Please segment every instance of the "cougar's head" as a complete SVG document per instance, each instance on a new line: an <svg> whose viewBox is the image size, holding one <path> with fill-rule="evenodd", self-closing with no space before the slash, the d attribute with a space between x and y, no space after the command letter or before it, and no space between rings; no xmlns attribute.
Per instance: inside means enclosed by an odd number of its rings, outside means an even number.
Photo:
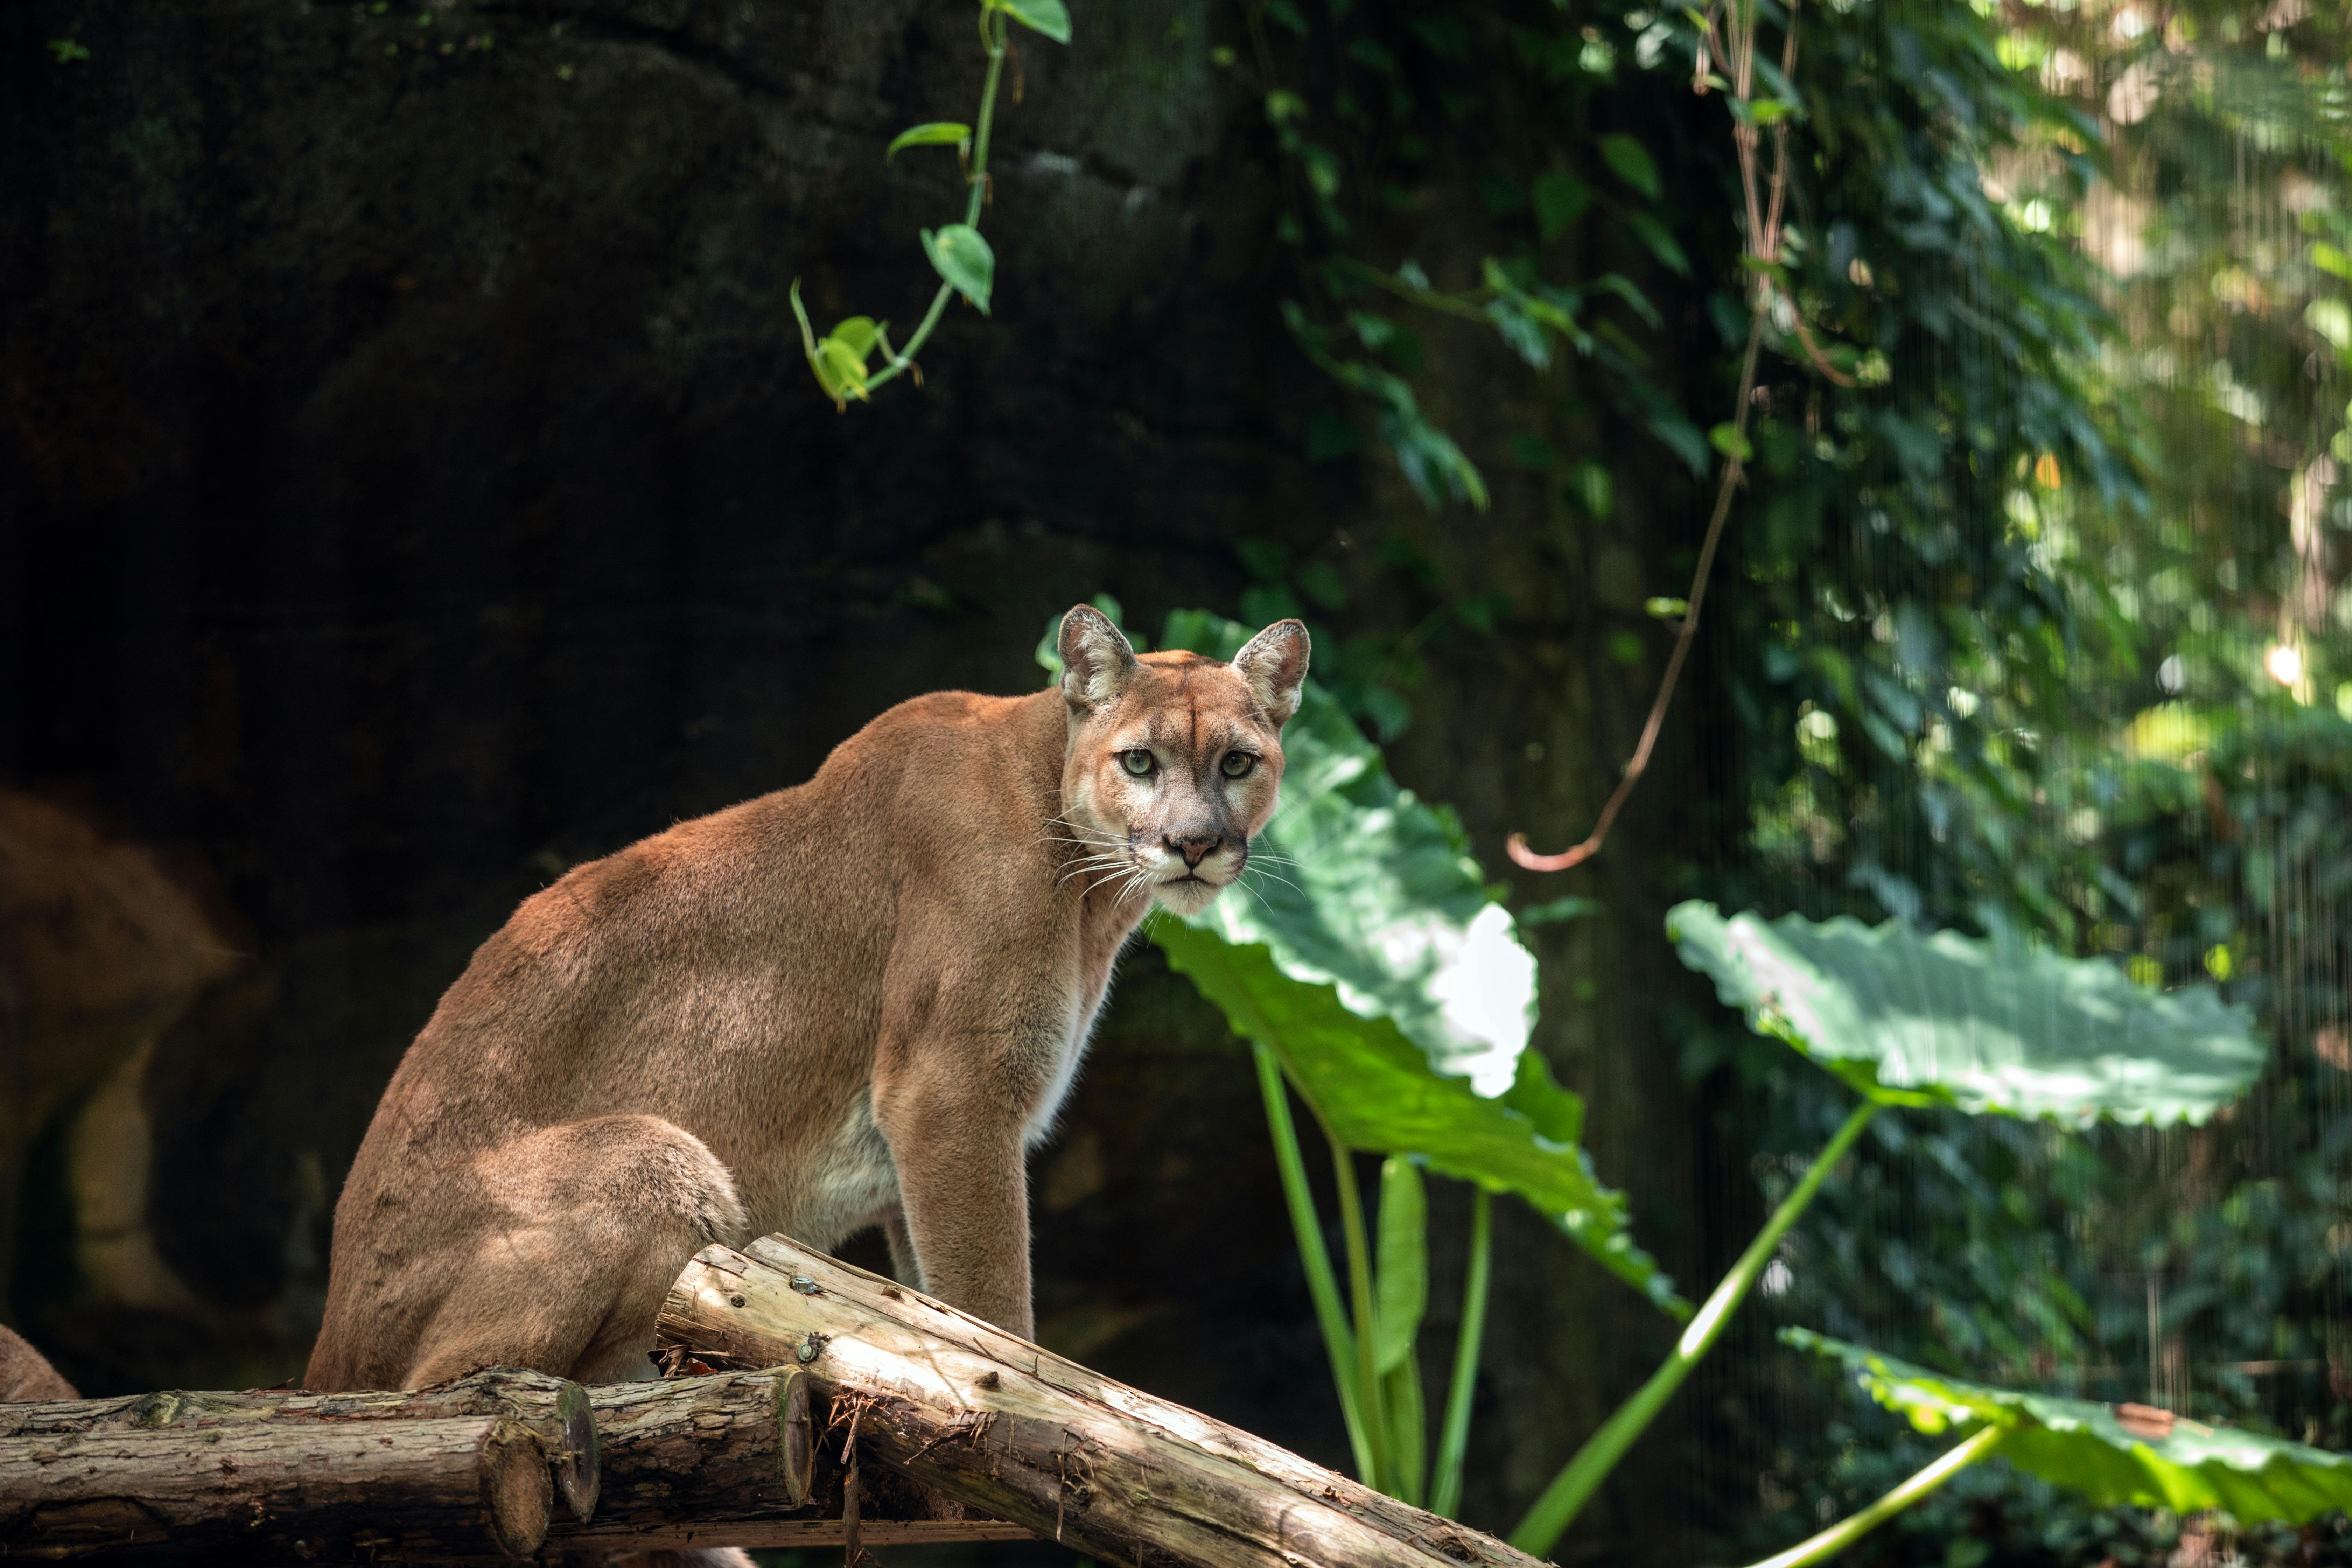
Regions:
<svg viewBox="0 0 2352 1568"><path fill-rule="evenodd" d="M1148 896L1180 914L1199 910L1241 875L1255 837L1276 809L1283 762L1280 730L1297 709L1309 658L1309 635L1298 620L1281 620L1258 634L1228 664L1187 652L1167 651L1139 657L1108 617L1082 605L1066 615L1058 635L1069 736L1063 781L1063 821L1076 843L1075 864L1128 897Z"/></svg>

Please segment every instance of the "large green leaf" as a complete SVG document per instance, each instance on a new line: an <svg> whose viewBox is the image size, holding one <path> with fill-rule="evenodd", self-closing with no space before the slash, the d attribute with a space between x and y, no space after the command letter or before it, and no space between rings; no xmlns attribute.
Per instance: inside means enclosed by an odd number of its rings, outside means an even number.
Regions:
<svg viewBox="0 0 2352 1568"><path fill-rule="evenodd" d="M1726 919L1713 905L1693 900L1669 911L1668 931L1686 965L1711 975L1725 1004L1744 1009L1757 1030L1783 1039L1874 1099L1889 1103L1947 1103L1966 1110L2087 1122L2103 1116L2137 1122L2200 1121L2245 1090L2267 1057L2246 1008L2222 1004L2209 986L2153 993L2105 961L2068 959L2011 942L1968 938L1948 931L1924 937L1894 921L1874 929L1846 917L1816 923L1790 914L1769 923L1746 912Z"/></svg>
<svg viewBox="0 0 2352 1568"><path fill-rule="evenodd" d="M1610 1269L1663 1307L1676 1308L1670 1282L1626 1233L1623 1196L1600 1184L1574 1137L1580 1129L1580 1103L1551 1081L1539 1056L1529 1051L1521 1058L1523 1080L1503 1098L1482 1097L1465 1078L1441 1075L1390 1016L1362 1017L1343 1005L1335 985L1301 981L1283 972L1266 943L1228 942L1212 930L1160 914L1150 923L1151 939L1244 1037L1272 1047L1332 1136L1354 1149L1420 1153L1433 1171L1521 1194ZM1519 1107L1523 1104L1554 1119L1549 1127Z"/></svg>
<svg viewBox="0 0 2352 1568"><path fill-rule="evenodd" d="M2233 1428L2214 1427L2143 1405L2116 1405L1986 1386L1953 1378L1802 1329L1783 1330L1783 1341L1839 1361L1879 1404L1906 1415L1924 1432L1990 1423L2011 1427L1997 1451L2013 1464L2051 1482L2083 1491L2102 1505L2160 1506L2183 1513L2207 1509L2223 1509L2243 1524L2273 1520L2296 1523L2352 1505L2352 1457Z"/></svg>
<svg viewBox="0 0 2352 1568"><path fill-rule="evenodd" d="M1310 681L1284 734L1283 805L1255 846L1244 883L1187 922L1155 915L1150 933L1244 1037L1268 1045L1334 1135L1359 1150L1424 1155L1432 1169L1524 1196L1612 1271L1669 1310L1686 1310L1655 1265L1627 1236L1622 1197L1599 1184L1581 1148L1582 1100L1559 1087L1527 1042L1535 1014L1535 966L1505 910L1491 901L1456 818L1401 788L1339 702ZM1200 611L1171 615L1160 645L1229 658L1250 636L1248 628Z"/></svg>

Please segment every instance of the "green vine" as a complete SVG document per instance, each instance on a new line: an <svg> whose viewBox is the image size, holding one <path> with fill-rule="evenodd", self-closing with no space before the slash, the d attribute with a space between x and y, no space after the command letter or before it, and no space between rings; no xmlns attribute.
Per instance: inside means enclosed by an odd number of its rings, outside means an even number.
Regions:
<svg viewBox="0 0 2352 1568"><path fill-rule="evenodd" d="M969 191L962 221L919 232L923 251L942 280L918 328L901 350L891 345L887 323L864 315L845 318L822 338L815 334L794 279L789 294L808 363L822 390L845 412L851 398L867 402L873 390L908 372L920 385L920 370L914 358L936 328L951 297L959 293L985 316L990 310L995 270L995 255L978 227L991 191L987 162L1002 71L1008 50L1008 25L1014 21L1059 43L1068 43L1072 27L1064 0L982 0L977 25L988 62L978 114L972 125L943 121L915 125L894 138L886 150L886 163L906 146L955 145ZM881 368L869 367L878 352Z"/></svg>

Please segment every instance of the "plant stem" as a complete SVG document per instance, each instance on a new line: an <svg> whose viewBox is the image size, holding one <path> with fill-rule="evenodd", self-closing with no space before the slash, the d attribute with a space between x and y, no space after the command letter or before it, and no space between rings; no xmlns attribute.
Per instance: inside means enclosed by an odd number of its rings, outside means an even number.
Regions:
<svg viewBox="0 0 2352 1568"><path fill-rule="evenodd" d="M949 302L953 291L952 285L942 283L915 332L901 350L892 357L887 366L868 379L866 385L868 391L893 379L912 366L914 356L929 336Z"/></svg>
<svg viewBox="0 0 2352 1568"><path fill-rule="evenodd" d="M1372 1450L1366 1436L1355 1388L1355 1345L1307 1179L1299 1141L1289 1108L1285 1079L1277 1058L1266 1046L1254 1045L1256 1069L1283 1187L1308 1288L1330 1360L1333 1376L1360 1479L1377 1487Z"/></svg>
<svg viewBox="0 0 2352 1568"><path fill-rule="evenodd" d="M982 12L982 35L987 46L990 62L985 77L982 98L974 130L974 151L968 178L971 187L967 207L966 225L978 226L987 194L987 163L991 142L993 113L1006 47L1006 20L1001 12L988 10ZM992 18L995 24L992 37L988 30L988 23Z"/></svg>
<svg viewBox="0 0 2352 1568"><path fill-rule="evenodd" d="M1348 1256L1350 1290L1354 1306L1359 1403L1376 1474L1381 1478L1369 1483L1382 1490L1391 1491L1384 1406L1377 1367L1378 1347L1372 1279L1364 1218L1350 1150L1325 1130L1334 1163L1336 1186Z"/></svg>
<svg viewBox="0 0 2352 1568"><path fill-rule="evenodd" d="M982 101L974 129L973 157L968 177L971 186L964 222L970 226L978 227L986 193L986 166L995 104L1005 52L1005 21L1000 12L982 11L982 27L989 56ZM919 326L901 350L890 357L887 366L866 380L866 391L884 384L912 367L915 356L937 326L954 291L951 285L942 282ZM994 32L989 29L993 17Z"/></svg>
<svg viewBox="0 0 2352 1568"><path fill-rule="evenodd" d="M1688 1324L1664 1364L1595 1432L1556 1477L1511 1534L1511 1544L1537 1557L1546 1556L1587 1500L1722 1332L1729 1318L1765 1269L1782 1237L1880 1107L1866 1100L1852 1113Z"/></svg>
<svg viewBox="0 0 2352 1568"><path fill-rule="evenodd" d="M1872 1505L1801 1543L1754 1564L1750 1568L1801 1568L1832 1557L1877 1525L1931 1494L1958 1472L1990 1454L2011 1430L2006 1426L1988 1426L1895 1488Z"/></svg>
<svg viewBox="0 0 2352 1568"><path fill-rule="evenodd" d="M1491 320L1477 300L1477 293L1463 296L1449 295L1436 289L1417 288L1391 274L1361 262L1354 262L1350 269L1364 280L1412 303L1461 319L1485 323Z"/></svg>
<svg viewBox="0 0 2352 1568"><path fill-rule="evenodd" d="M1464 1463L1491 1275L1492 1197L1484 1186L1474 1187L1472 1234L1455 1359L1442 1427L1429 1505L1431 1512L1453 1518L1459 1502Z"/></svg>

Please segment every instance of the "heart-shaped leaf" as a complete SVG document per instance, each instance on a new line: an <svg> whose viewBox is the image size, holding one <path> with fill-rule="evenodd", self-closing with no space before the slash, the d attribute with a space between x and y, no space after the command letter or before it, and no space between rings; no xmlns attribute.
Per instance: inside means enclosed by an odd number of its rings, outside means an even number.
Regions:
<svg viewBox="0 0 2352 1568"><path fill-rule="evenodd" d="M929 145L960 145L971 139L970 126L957 122L928 122L911 127L895 137L886 149L886 163L894 158L897 152L908 146Z"/></svg>
<svg viewBox="0 0 2352 1568"><path fill-rule="evenodd" d="M1538 176L1529 190L1540 237L1548 241L1570 226L1590 204L1591 193L1583 182L1567 170L1554 169Z"/></svg>
<svg viewBox="0 0 2352 1568"><path fill-rule="evenodd" d="M1924 937L1895 921L1873 929L1847 917L1815 923L1791 914L1769 923L1748 912L1727 919L1711 904L1693 900L1670 910L1666 927L1685 965L1710 974L1724 1003L1745 1010L1753 1027L1784 1040L1883 1103L1948 1103L1966 1110L2087 1122L2104 1116L2136 1122L2201 1121L2245 1090L2267 1058L2245 1008L2223 1004L2207 985L2160 994L2141 987L2111 963L2065 958L2012 942L1968 938L1948 931Z"/></svg>
<svg viewBox="0 0 2352 1568"><path fill-rule="evenodd" d="M921 246L940 276L985 315L989 313L994 266L992 249L977 229L968 225L949 225L935 232L928 229L920 231Z"/></svg>
<svg viewBox="0 0 2352 1568"><path fill-rule="evenodd" d="M1071 22L1064 0L988 0L993 8L1003 11L1015 20L1056 42L1067 44L1072 37Z"/></svg>
<svg viewBox="0 0 2352 1568"><path fill-rule="evenodd" d="M878 338L880 329L872 318L858 316L845 319L834 327L828 336L828 341L841 344L862 361L869 355Z"/></svg>
<svg viewBox="0 0 2352 1568"><path fill-rule="evenodd" d="M2352 1505L2352 1457L2233 1428L2216 1427L2140 1405L2119 1405L2003 1389L1963 1381L1801 1329L1783 1330L1783 1342L1839 1361L1874 1399L1930 1433L1990 1423L2011 1428L1996 1452L2015 1466L2053 1483L2084 1492L2099 1504L2165 1507L2183 1514L2208 1509L2223 1509L2243 1525L2272 1520L2294 1524Z"/></svg>
<svg viewBox="0 0 2352 1568"><path fill-rule="evenodd" d="M1658 199L1662 189L1658 172L1651 154L1638 140L1629 134L1614 133L1600 138L1600 149L1604 160L1620 178L1653 201Z"/></svg>

